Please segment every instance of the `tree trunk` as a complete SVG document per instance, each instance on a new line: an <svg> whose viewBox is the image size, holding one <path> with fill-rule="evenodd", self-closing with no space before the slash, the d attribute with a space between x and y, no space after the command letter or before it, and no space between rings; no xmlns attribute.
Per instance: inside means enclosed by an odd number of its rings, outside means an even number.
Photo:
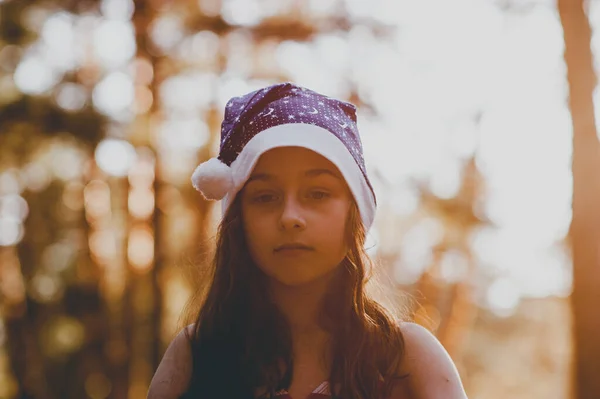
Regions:
<svg viewBox="0 0 600 399"><path fill-rule="evenodd" d="M573 132L573 215L570 233L573 261L573 291L571 297L574 321L573 325L574 349L574 372L573 387L576 398L600 398L600 379L597 374L600 367L600 314L598 306L600 302L600 146L596 130L592 95L596 85L596 78L593 68L591 48L591 32L589 22L585 13L583 0L559 0L558 5L560 16L564 31L565 45L565 57L569 87L569 104L572 116Z"/></svg>

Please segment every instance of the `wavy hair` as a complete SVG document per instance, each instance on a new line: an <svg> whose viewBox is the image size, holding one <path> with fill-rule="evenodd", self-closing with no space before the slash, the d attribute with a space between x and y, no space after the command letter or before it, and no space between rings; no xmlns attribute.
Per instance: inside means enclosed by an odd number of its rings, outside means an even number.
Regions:
<svg viewBox="0 0 600 399"><path fill-rule="evenodd" d="M187 392L182 398L239 399L252 399L259 387L265 389L261 398L271 398L278 391L290 387L293 371L293 359L291 333L287 320L270 299L266 288L267 278L252 260L247 245L242 222L240 194L221 221L217 233L216 249L209 272L207 289L194 299L198 306L193 332L186 333L191 345L193 364L192 376ZM389 396L395 382L402 377L398 373L400 363L404 355L404 340L397 320L378 302L367 294L366 285L371 276L372 262L364 249L366 234L357 206L352 204L346 225L346 238L349 250L337 270L337 275L323 300L320 318L321 325L331 336L331 367L329 379L332 396L336 398L353 399L385 398Z"/></svg>

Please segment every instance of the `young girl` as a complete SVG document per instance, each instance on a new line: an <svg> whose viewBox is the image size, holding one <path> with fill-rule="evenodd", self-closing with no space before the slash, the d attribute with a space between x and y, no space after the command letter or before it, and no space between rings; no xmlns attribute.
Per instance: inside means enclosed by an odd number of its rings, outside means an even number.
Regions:
<svg viewBox="0 0 600 399"><path fill-rule="evenodd" d="M291 399L341 398L346 399L458 399L466 398L456 369L443 347L427 330L415 324L397 322L364 291L371 263L364 249L366 233L374 220L376 199L365 168L356 121L356 108L351 104L330 98L286 82L229 100L222 125L219 156L199 165L192 177L193 184L207 199L222 200L224 217L219 227L211 283L195 322L179 333L168 348L153 378L148 395L149 399L191 398L206 399L268 398Z"/></svg>

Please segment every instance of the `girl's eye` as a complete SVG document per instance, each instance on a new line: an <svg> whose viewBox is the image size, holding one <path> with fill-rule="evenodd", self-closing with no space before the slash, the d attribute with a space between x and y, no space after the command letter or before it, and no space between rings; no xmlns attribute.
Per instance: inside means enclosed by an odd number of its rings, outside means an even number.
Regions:
<svg viewBox="0 0 600 399"><path fill-rule="evenodd" d="M277 196L273 194L262 194L255 196L252 198L252 202L257 203L268 203L277 200Z"/></svg>
<svg viewBox="0 0 600 399"><path fill-rule="evenodd" d="M320 200L330 197L330 194L326 192L322 191L312 191L310 194L311 199Z"/></svg>

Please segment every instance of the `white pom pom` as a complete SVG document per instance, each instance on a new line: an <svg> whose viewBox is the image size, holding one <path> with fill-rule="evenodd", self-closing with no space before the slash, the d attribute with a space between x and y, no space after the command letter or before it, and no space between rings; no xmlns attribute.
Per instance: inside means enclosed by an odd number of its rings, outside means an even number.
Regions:
<svg viewBox="0 0 600 399"><path fill-rule="evenodd" d="M199 165L195 170L192 176L192 183L196 190L200 191L207 200L221 200L234 186L231 168L216 158L212 158L207 161Z"/></svg>

